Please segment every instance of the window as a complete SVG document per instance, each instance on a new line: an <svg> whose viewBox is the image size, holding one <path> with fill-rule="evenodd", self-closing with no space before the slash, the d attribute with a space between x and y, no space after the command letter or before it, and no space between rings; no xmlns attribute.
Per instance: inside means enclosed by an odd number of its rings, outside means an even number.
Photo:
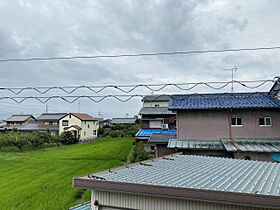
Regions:
<svg viewBox="0 0 280 210"><path fill-rule="evenodd" d="M70 113L69 118L71 118L71 114Z"/></svg>
<svg viewBox="0 0 280 210"><path fill-rule="evenodd" d="M49 122L47 121L44 122L45 125L49 125Z"/></svg>
<svg viewBox="0 0 280 210"><path fill-rule="evenodd" d="M86 136L86 132L84 132L84 136Z"/></svg>
<svg viewBox="0 0 280 210"><path fill-rule="evenodd" d="M53 122L49 122L49 125L53 125Z"/></svg>
<svg viewBox="0 0 280 210"><path fill-rule="evenodd" d="M155 104L155 107L160 107L160 105L159 104Z"/></svg>
<svg viewBox="0 0 280 210"><path fill-rule="evenodd" d="M90 127L89 123L88 125L88 129Z"/></svg>
<svg viewBox="0 0 280 210"><path fill-rule="evenodd" d="M96 135L96 130L93 130L93 135Z"/></svg>
<svg viewBox="0 0 280 210"><path fill-rule="evenodd" d="M68 126L68 120L63 120L62 122L62 126Z"/></svg>
<svg viewBox="0 0 280 210"><path fill-rule="evenodd" d="M272 121L271 117L266 117L262 118L259 118L259 126L272 126Z"/></svg>
<svg viewBox="0 0 280 210"><path fill-rule="evenodd" d="M86 126L86 121L84 123Z"/></svg>
<svg viewBox="0 0 280 210"><path fill-rule="evenodd" d="M231 126L237 126L235 127L242 126L243 126L242 119L241 117L235 117L237 118L232 118L231 121Z"/></svg>
<svg viewBox="0 0 280 210"><path fill-rule="evenodd" d="M162 120L150 120L149 123L149 127L152 128L161 128L162 126Z"/></svg>

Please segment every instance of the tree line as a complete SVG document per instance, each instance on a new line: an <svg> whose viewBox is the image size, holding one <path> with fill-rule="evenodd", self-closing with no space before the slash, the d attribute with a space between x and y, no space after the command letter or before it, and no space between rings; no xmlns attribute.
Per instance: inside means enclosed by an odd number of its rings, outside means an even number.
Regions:
<svg viewBox="0 0 280 210"><path fill-rule="evenodd" d="M78 142L79 140L73 136L71 132L63 132L61 135L57 136L53 136L51 135L49 130L47 130L43 132L36 131L31 133L26 133L20 132L16 129L15 128L11 131L7 131L2 133L0 133L0 149L1 151L4 147L13 146L17 147L20 150L22 150L24 146L31 146L35 148L39 147L45 144L55 145L58 146L62 144L74 144Z"/></svg>

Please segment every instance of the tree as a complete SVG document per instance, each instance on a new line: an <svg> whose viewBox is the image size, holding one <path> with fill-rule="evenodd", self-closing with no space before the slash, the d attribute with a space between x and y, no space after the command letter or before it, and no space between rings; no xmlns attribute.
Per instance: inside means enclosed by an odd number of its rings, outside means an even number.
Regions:
<svg viewBox="0 0 280 210"><path fill-rule="evenodd" d="M61 143L64 144L68 145L69 144L73 144L78 143L79 140L75 137L73 136L72 132L68 131L64 132L63 132L60 137L61 137Z"/></svg>
<svg viewBox="0 0 280 210"><path fill-rule="evenodd" d="M12 145L16 146L19 150L22 150L22 148L25 144L26 145L30 144L29 138L30 140L30 135L27 133L21 133L17 131L15 133L14 131L8 134L8 138Z"/></svg>
<svg viewBox="0 0 280 210"><path fill-rule="evenodd" d="M0 150L2 150L2 148L8 145L10 144L8 143L10 143L8 138L7 135L8 134L0 134Z"/></svg>
<svg viewBox="0 0 280 210"><path fill-rule="evenodd" d="M143 143L139 143L136 147L136 145L134 145L128 157L128 162L133 163L141 161L146 160L149 158L149 154L144 148Z"/></svg>

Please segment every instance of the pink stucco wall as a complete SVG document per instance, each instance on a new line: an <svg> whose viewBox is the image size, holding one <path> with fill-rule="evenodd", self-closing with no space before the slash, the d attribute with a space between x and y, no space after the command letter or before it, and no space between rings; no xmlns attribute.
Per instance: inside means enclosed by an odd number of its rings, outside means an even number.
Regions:
<svg viewBox="0 0 280 210"><path fill-rule="evenodd" d="M192 111L177 111L177 117L178 139L183 140L191 140L189 139L198 140L217 140L221 138L229 138L229 110L196 110ZM231 127L232 137L235 138L271 138L280 137L280 110L233 110L231 114L232 117L243 117L243 127ZM260 117L272 117L272 127L260 127L258 124Z"/></svg>

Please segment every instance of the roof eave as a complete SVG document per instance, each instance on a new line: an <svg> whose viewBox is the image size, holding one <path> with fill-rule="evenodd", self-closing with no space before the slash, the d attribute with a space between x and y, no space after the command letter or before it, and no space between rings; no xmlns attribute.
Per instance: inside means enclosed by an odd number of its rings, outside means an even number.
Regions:
<svg viewBox="0 0 280 210"><path fill-rule="evenodd" d="M162 197L178 199L189 200L194 200L199 201L219 203L242 206L260 207L263 208L280 209L280 196L272 196L257 194L242 193L219 191L207 190L201 189L185 188L165 186L143 184L127 183L120 182L95 180L89 179L85 177L77 177L73 179L73 188L91 189L103 191L116 192L128 193L142 195Z"/></svg>

